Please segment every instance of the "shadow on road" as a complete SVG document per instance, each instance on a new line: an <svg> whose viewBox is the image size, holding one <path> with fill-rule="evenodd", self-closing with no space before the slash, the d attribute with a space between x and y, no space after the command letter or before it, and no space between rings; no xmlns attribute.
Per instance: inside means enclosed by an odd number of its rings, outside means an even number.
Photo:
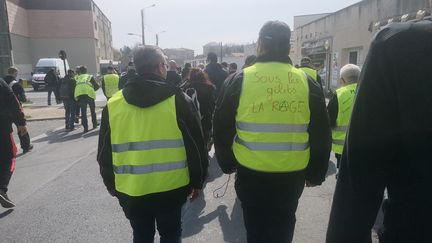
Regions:
<svg viewBox="0 0 432 243"><path fill-rule="evenodd" d="M219 166L215 155L213 155L213 157L209 155L209 161L208 176L206 182L207 183L213 182L215 180L223 175L223 173Z"/></svg>
<svg viewBox="0 0 432 243"><path fill-rule="evenodd" d="M182 219L183 229L182 236L186 238L198 234L204 229L204 225L209 223L215 219L218 215L216 210L203 216L206 203L204 198L204 194L202 194L193 202L187 202L184 208L184 213L183 211Z"/></svg>
<svg viewBox="0 0 432 243"><path fill-rule="evenodd" d="M218 217L224 238L224 242L233 243L241 243L246 242L246 232L244 226L243 216L242 211L241 204L238 198L236 198L230 217L227 212L227 205L220 205L217 209L219 217Z"/></svg>
<svg viewBox="0 0 432 243"><path fill-rule="evenodd" d="M337 169L334 162L330 160L329 162L329 166L327 172L326 177L336 174L337 170Z"/></svg>
<svg viewBox="0 0 432 243"><path fill-rule="evenodd" d="M82 133L79 128L78 129L71 132L64 129L59 130L55 131L50 131L45 134L48 136L32 141L35 143L48 142L48 144L59 143L65 142L81 138L87 138L98 135L99 133L99 129L96 129L89 132L85 134Z"/></svg>
<svg viewBox="0 0 432 243"><path fill-rule="evenodd" d="M8 209L8 210L0 214L0 219L1 219L7 216L13 212L15 210L11 209Z"/></svg>

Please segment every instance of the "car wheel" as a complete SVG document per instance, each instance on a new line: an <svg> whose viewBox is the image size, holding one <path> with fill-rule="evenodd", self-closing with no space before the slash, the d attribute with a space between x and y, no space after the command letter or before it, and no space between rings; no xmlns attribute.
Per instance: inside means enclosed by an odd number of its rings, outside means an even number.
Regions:
<svg viewBox="0 0 432 243"><path fill-rule="evenodd" d="M34 91L38 91L39 90L39 86L37 85L33 85L33 87Z"/></svg>

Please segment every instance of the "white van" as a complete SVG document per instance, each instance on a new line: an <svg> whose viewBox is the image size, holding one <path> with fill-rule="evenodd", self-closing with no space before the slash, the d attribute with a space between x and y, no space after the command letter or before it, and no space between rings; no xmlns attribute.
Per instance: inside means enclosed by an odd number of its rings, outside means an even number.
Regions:
<svg viewBox="0 0 432 243"><path fill-rule="evenodd" d="M35 67L34 71L32 75L32 79L31 83L35 91L37 91L41 86L45 86L44 77L45 79L46 74L50 69L54 69L57 74L58 74L59 78L63 78L67 73L68 68L69 70L69 65L67 59L66 62L66 71L64 65L63 60L62 60L58 58L41 58L37 63Z"/></svg>

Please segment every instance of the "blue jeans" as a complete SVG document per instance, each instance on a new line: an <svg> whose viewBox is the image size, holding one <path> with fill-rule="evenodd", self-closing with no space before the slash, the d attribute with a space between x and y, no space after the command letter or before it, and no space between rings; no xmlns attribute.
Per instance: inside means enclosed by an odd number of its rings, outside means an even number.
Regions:
<svg viewBox="0 0 432 243"><path fill-rule="evenodd" d="M150 213L144 217L141 217L137 219L130 219L130 222L133 229L133 243L154 243L155 227L155 222L156 222L158 231L160 236L160 243L181 243L181 207L179 207L165 212L160 212Z"/></svg>
<svg viewBox="0 0 432 243"><path fill-rule="evenodd" d="M65 112L65 121L66 127L71 128L75 127L74 126L74 124L76 109L76 104L75 100L67 98L64 98L63 101Z"/></svg>

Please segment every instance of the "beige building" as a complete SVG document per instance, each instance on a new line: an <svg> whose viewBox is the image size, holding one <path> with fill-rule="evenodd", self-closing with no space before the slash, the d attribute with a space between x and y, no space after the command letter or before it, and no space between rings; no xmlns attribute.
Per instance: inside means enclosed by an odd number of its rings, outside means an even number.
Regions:
<svg viewBox="0 0 432 243"><path fill-rule="evenodd" d="M28 78L38 60L42 58L58 57L59 50L65 50L68 55L68 59L70 67L78 65L85 65L89 68L89 73L95 74L100 71L100 60L113 60L112 43L112 33L111 24L109 20L92 0L6 0L6 10L8 18L12 60L13 64L20 69L22 78Z"/></svg>
<svg viewBox="0 0 432 243"><path fill-rule="evenodd" d="M300 63L300 59L305 56L310 57L324 79L326 88L335 89L338 85L338 73L340 68L346 64L351 63L362 66L364 62L370 46L371 41L375 33L382 27L391 22L409 21L418 18L417 14L419 10L424 10L430 14L432 5L432 0L363 0L351 6L330 14L303 16L298 16L294 17L294 26L295 38L293 46L293 54L292 59L295 64Z"/></svg>
<svg viewBox="0 0 432 243"><path fill-rule="evenodd" d="M189 49L185 48L166 48L165 50L164 48L164 53L170 61L171 60L175 60L178 65L183 66L185 62L185 60L189 60L194 58L194 50Z"/></svg>

